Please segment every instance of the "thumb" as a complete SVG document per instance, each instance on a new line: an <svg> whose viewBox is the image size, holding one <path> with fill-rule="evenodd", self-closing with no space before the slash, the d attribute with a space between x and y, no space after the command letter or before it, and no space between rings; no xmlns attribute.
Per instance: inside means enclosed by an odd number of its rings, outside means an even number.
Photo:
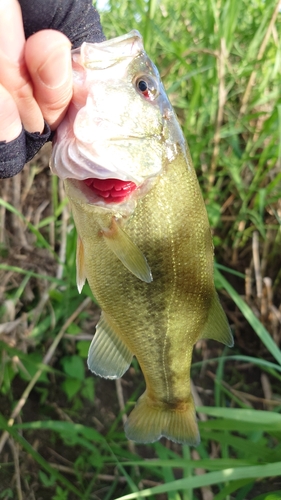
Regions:
<svg viewBox="0 0 281 500"><path fill-rule="evenodd" d="M26 64L33 83L34 96L40 108L44 118L53 131L62 120L72 96L72 77L71 54L71 44L67 37L58 31L50 30L43 30L34 34L27 40L25 48L25 54Z"/></svg>
<svg viewBox="0 0 281 500"><path fill-rule="evenodd" d="M0 84L0 141L12 141L20 135L22 129L22 125L20 117L17 106L12 97L6 89Z"/></svg>

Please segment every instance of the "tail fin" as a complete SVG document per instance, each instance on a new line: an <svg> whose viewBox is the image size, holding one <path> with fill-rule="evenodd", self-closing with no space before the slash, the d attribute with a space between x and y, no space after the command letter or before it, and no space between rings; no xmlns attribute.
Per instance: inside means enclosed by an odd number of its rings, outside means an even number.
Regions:
<svg viewBox="0 0 281 500"><path fill-rule="evenodd" d="M153 405L145 392L139 399L135 407L129 416L125 426L125 431L127 438L139 443L148 443L157 441L162 437L166 437L172 441L193 446L197 446L200 441L200 437L196 420L196 416L194 404L192 396L182 409L169 408L168 405Z"/></svg>

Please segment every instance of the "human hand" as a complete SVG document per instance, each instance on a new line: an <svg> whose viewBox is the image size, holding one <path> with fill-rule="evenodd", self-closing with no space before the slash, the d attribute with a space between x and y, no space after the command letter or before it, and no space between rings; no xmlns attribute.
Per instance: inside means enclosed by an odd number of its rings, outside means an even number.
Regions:
<svg viewBox="0 0 281 500"><path fill-rule="evenodd" d="M42 133L44 129L44 119L53 131L63 118L72 95L71 43L64 34L54 30L42 30L29 37L26 42L20 6L17 0L0 0L0 141L10 141L17 138L21 132L23 126L25 130L32 133L37 132Z"/></svg>
<svg viewBox="0 0 281 500"><path fill-rule="evenodd" d="M46 141L50 139L51 130L55 130L63 118L72 94L72 80L70 48L72 43L74 48L79 47L84 41L99 42L105 39L98 14L91 0L39 0L35 2L28 0L0 0L0 178L12 177L22 170L24 164L32 159Z"/></svg>

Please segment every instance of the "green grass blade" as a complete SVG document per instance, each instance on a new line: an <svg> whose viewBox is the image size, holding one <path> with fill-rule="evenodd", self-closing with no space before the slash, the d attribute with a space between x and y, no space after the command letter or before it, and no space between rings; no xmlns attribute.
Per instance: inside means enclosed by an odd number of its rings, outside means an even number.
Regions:
<svg viewBox="0 0 281 500"><path fill-rule="evenodd" d="M254 314L250 308L235 290L218 270L219 269L215 269L215 276L217 280L219 280L223 288L228 292L230 296L237 306L241 311L258 336L262 341L266 347L278 362L281 366L281 352L280 350L266 329Z"/></svg>
<svg viewBox="0 0 281 500"><path fill-rule="evenodd" d="M249 460L240 459L232 458L222 459L224 458L214 459L211 460L208 458L196 460L188 459L184 458L177 458L169 459L165 459L157 458L159 459L136 460L123 462L123 466L130 466L137 465L143 468L152 469L161 467L165 469L171 467L172 464L173 468L191 469L202 468L211 471L218 471L224 469L235 468L243 466L255 465L257 461L257 457L249 462Z"/></svg>
<svg viewBox="0 0 281 500"><path fill-rule="evenodd" d="M246 422L263 424L274 424L279 423L281 427L281 415L277 413L268 411L249 409L220 408L214 407L207 407L203 406L201 407L197 407L197 410L200 414L201 412L210 416L235 420Z"/></svg>
<svg viewBox="0 0 281 500"><path fill-rule="evenodd" d="M240 361L253 364L261 367L273 374L274 376L278 376L278 374L273 372L277 371L281 372L281 366L271 362L250 356L240 355L234 355L230 356L226 356L224 359L225 362ZM210 358L210 359L197 362L192 364L192 368L201 367L206 364L211 363L218 362L220 358Z"/></svg>
<svg viewBox="0 0 281 500"><path fill-rule="evenodd" d="M59 421L47 420L49 421L37 421L14 425L14 428L19 429L29 429L33 430L38 429L52 430L61 434L66 434L78 436L80 435L89 441L89 443L92 441L105 443L106 442L105 438L94 429L93 428L71 422Z"/></svg>
<svg viewBox="0 0 281 500"><path fill-rule="evenodd" d="M252 482L252 480L250 479L243 479L241 480L232 482L225 487L215 496L213 500L225 500L227 497L229 495L238 489Z"/></svg>
<svg viewBox="0 0 281 500"><path fill-rule="evenodd" d="M7 271L11 271L16 273L25 275L29 277L32 277L37 278L41 280L45 280L56 283L57 284L61 286L66 284L65 283L65 282L54 277L48 275L40 274L24 269L18 267L5 264L0 264L0 270Z"/></svg>
<svg viewBox="0 0 281 500"><path fill-rule="evenodd" d="M16 215L25 223L28 228L36 237L38 241L44 248L48 249L54 258L58 261L58 258L55 253L52 247L51 246L36 227L27 220L24 215L12 206L12 205L0 198L0 206L2 206L8 210L12 213Z"/></svg>
<svg viewBox="0 0 281 500"><path fill-rule="evenodd" d="M241 479L259 479L267 477L274 477L280 475L281 467L281 462L277 462L275 463L267 464L259 466L254 466L232 469L227 469L217 472L213 472L191 478L177 480L170 483L143 490L137 493L134 493L119 497L115 500L133 500L133 499L149 497L158 494L173 491L184 490L188 488L199 488L227 482L240 480Z"/></svg>

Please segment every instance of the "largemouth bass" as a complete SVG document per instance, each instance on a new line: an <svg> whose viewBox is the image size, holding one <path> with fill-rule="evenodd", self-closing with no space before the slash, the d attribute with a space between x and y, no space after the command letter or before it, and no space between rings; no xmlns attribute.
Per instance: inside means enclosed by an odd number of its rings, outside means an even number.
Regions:
<svg viewBox="0 0 281 500"><path fill-rule="evenodd" d="M64 182L78 234L77 255L77 283L80 293L86 278L102 311L89 351L88 366L97 375L111 379L122 377L130 365L133 355L137 358L146 382L146 390L129 416L124 429L128 438L140 443L153 442L164 436L176 442L198 445L199 437L194 404L190 386L190 370L193 346L201 338L215 339L229 346L233 345L232 334L216 293L213 280L213 245L206 211L189 151L172 107L167 97L156 68L145 52L140 34L135 30L123 36L97 44L84 43L79 50L73 50L74 95L68 114L59 128L53 150L52 169Z"/></svg>

